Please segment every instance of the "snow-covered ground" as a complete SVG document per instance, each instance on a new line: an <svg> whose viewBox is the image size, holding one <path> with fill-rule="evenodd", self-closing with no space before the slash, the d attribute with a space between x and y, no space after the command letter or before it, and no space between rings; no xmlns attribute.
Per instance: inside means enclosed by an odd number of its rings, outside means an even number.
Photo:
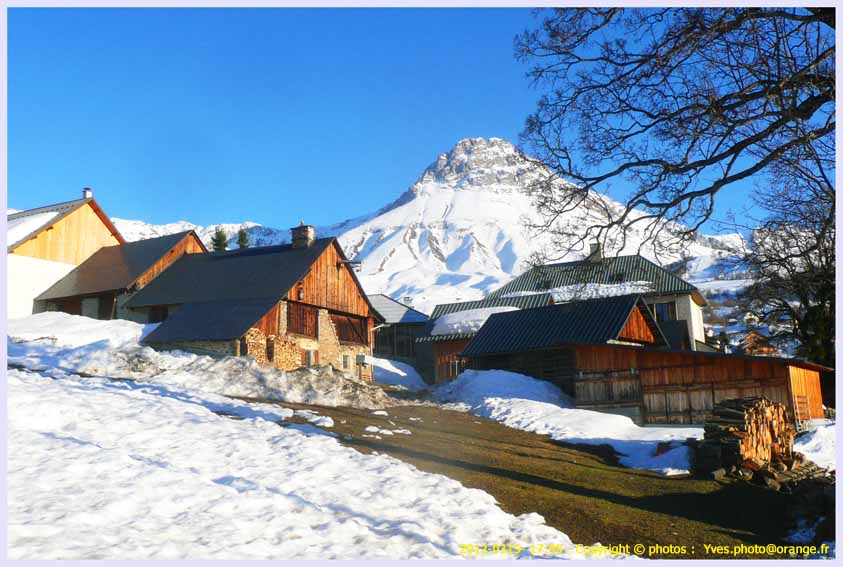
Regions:
<svg viewBox="0 0 843 567"><path fill-rule="evenodd" d="M427 389L429 386L418 373L415 368L408 364L397 361L373 357L369 357L373 368L374 381L377 383L391 385L411 391L415 392Z"/></svg>
<svg viewBox="0 0 843 567"><path fill-rule="evenodd" d="M137 342L155 327L122 320L102 321L56 312L48 312L8 321L8 333L11 339L8 348L9 363L29 369L61 368L65 371L87 375L126 378L166 385L176 385L210 393L250 398L259 398L331 406L345 405L366 408L383 407L391 402L380 388L358 380L352 375L334 371L329 367L286 372L257 364L249 357L227 357L220 359L178 351L158 352Z"/></svg>
<svg viewBox="0 0 843 567"><path fill-rule="evenodd" d="M565 534L546 525L538 514L511 515L501 510L492 496L440 475L428 474L390 456L362 454L339 443L335 434L315 427L286 422L295 412L277 405L239 401L200 386L198 378L171 372L169 381L160 381L141 364L133 370L127 352L137 353L137 338L149 329L126 322L101 322L60 314L42 314L11 323L9 347L13 363L39 370L8 370L9 439L8 484L8 551L14 559L144 558L249 559L332 558L423 558L458 557L461 543L513 543L528 548L532 542L556 543L567 548L566 557L583 558ZM83 377L71 372L84 366L87 354L101 373L110 368L139 375L141 380L114 380L107 376ZM301 418L330 427L316 412L297 412ZM210 365L204 378L214 384L217 367Z"/></svg>
<svg viewBox="0 0 843 567"><path fill-rule="evenodd" d="M609 445L618 453L621 464L631 468L653 470L665 475L688 473L690 468L690 451L683 443L687 438L703 438L703 429L694 427L639 427L628 417L574 408L570 399L551 383L515 373L497 370L485 371L466 370L454 381L437 387L433 392L434 398L452 408L470 412L497 421L514 428L548 435L555 440L590 445ZM657 456L657 449L661 443L672 443L670 449Z"/></svg>
<svg viewBox="0 0 843 567"><path fill-rule="evenodd" d="M794 444L794 450L803 453L809 460L814 461L817 465L834 470L836 470L836 463L835 442L836 428L834 423L823 425L812 431L799 435Z"/></svg>

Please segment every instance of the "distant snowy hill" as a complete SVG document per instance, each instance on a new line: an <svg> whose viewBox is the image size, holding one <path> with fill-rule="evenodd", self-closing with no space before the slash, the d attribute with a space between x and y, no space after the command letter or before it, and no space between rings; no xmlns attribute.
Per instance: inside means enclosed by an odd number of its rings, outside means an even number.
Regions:
<svg viewBox="0 0 843 567"><path fill-rule="evenodd" d="M438 303L480 298L522 272L530 255L550 245L549 237L531 237L524 228L523 219L536 218L537 213L525 189L547 171L531 163L509 142L496 138L469 138L460 141L449 152L440 154L412 186L391 203L373 213L325 227L317 227L317 236L337 235L349 256L362 261L360 278L369 293L384 293L398 299L410 296L414 307L428 313ZM701 236L683 250L690 257L688 278L694 281L706 281L714 277L712 271L727 254L727 246L734 236ZM189 229L195 230L208 243L217 225L204 227L183 221L164 225L152 225L137 221L114 219L116 225L128 240L153 237ZM265 245L289 241L289 230L247 223L219 225L233 238L241 226L247 228L253 245ZM600 218L598 208L580 207L563 220L571 226L584 226ZM624 253L634 253L643 238L641 234L632 233ZM654 260L668 263L680 260L679 250ZM621 204L601 196L607 207L620 208Z"/></svg>

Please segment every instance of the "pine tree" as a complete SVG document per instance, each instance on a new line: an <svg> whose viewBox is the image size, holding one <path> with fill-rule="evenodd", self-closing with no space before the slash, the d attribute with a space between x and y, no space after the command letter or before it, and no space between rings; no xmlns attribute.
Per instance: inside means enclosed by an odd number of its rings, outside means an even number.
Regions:
<svg viewBox="0 0 843 567"><path fill-rule="evenodd" d="M217 227L211 241L214 252L219 252L227 250L228 242L227 236L225 233L220 227Z"/></svg>
<svg viewBox="0 0 843 567"><path fill-rule="evenodd" d="M250 245L249 236L247 232L243 227L238 231L237 240L238 248L243 249L248 248Z"/></svg>

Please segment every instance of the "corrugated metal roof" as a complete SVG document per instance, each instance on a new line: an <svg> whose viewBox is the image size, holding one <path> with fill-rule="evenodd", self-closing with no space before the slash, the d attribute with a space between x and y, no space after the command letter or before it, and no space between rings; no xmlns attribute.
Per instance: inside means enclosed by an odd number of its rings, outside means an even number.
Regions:
<svg viewBox="0 0 843 567"><path fill-rule="evenodd" d="M430 342L437 342L467 339L473 337L477 333L458 333L439 335L429 335L418 337L415 342L417 343Z"/></svg>
<svg viewBox="0 0 843 567"><path fill-rule="evenodd" d="M519 309L527 309L545 306L552 303L552 296L548 293L535 294L501 298L503 297L487 298L479 300L437 305L434 309L430 319L436 319L444 315L456 312L483 308L507 306L515 307Z"/></svg>
<svg viewBox="0 0 843 567"><path fill-rule="evenodd" d="M380 294L368 295L368 297L375 310L384 318L385 322L389 324L410 323L426 323L430 318L425 314L393 299L386 295Z"/></svg>
<svg viewBox="0 0 843 567"><path fill-rule="evenodd" d="M639 294L580 301L524 310L494 314L486 322L463 351L464 356L477 356L534 350L566 344L604 344L618 337L636 305L640 303L644 308L645 315L657 331L662 334ZM662 344L666 344L664 337L660 336Z"/></svg>
<svg viewBox="0 0 843 567"><path fill-rule="evenodd" d="M240 299L184 304L143 339L143 343L160 343L178 341L208 341L231 340L241 337L279 301L276 297L259 299Z"/></svg>
<svg viewBox="0 0 843 567"><path fill-rule="evenodd" d="M316 239L309 247L296 248L289 244L243 249L214 253L185 255L159 276L138 292L126 303L127 307L134 308L155 305L198 303L238 299L242 300L271 297L279 299L285 296L294 285L305 277L314 262L335 239L331 238Z"/></svg>
<svg viewBox="0 0 843 567"><path fill-rule="evenodd" d="M37 300L45 300L100 293L107 291L128 289L144 273L193 231L186 231L180 233L102 248L40 295Z"/></svg>
<svg viewBox="0 0 843 567"><path fill-rule="evenodd" d="M651 282L652 286L651 294L698 293L697 288L653 262L639 255L628 255L624 256L607 257L598 262L586 260L545 265L531 268L497 290L489 293L488 298L497 298L514 293L537 292L567 286L582 285L591 283L609 285L642 281Z"/></svg>
<svg viewBox="0 0 843 567"><path fill-rule="evenodd" d="M28 217L51 212L57 213L55 216L50 218L45 222L36 228L28 232L26 235L16 239L15 242L7 242L7 250L10 251L24 242L32 238L50 226L55 224L68 215L77 209L89 203L90 205L115 237L121 243L126 243L122 236L110 220L105 214L93 198L84 198L74 200L17 212L7 216L7 223Z"/></svg>

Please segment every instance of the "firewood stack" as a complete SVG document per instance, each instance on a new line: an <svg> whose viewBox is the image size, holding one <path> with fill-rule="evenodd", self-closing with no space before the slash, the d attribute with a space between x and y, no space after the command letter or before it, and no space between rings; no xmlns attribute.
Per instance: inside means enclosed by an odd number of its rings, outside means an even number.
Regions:
<svg viewBox="0 0 843 567"><path fill-rule="evenodd" d="M774 462L790 463L793 458L793 446L795 431L789 420L787 410L784 405L762 398L742 398L722 401L715 405L712 417L705 422L703 447L701 453L702 465L710 470L722 466L739 466L751 461L758 467Z"/></svg>

